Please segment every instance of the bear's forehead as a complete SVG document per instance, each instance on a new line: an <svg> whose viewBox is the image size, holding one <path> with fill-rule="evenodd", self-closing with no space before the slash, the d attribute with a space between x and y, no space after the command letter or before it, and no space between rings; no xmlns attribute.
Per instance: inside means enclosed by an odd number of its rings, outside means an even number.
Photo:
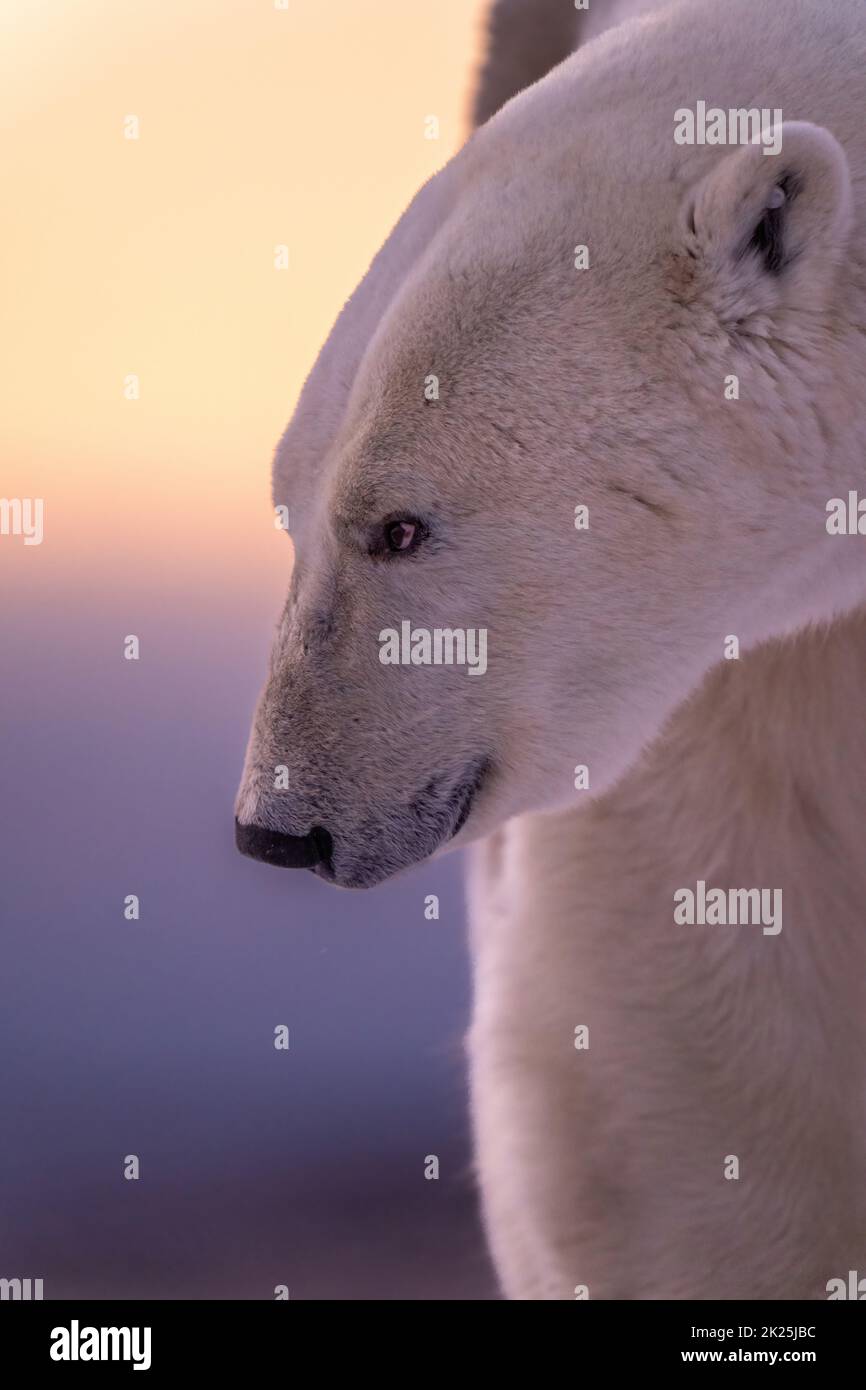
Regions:
<svg viewBox="0 0 866 1390"><path fill-rule="evenodd" d="M644 381L647 284L641 285L642 308L634 314L635 289L626 287L620 266L590 278L574 268L574 244L563 234L540 238L505 255L490 246L470 264L446 245L440 259L429 258L421 275L398 296L371 340L356 373L340 424L324 456L299 450L295 434L293 459L283 459L274 496L311 515L320 501L349 525L362 526L404 505L423 510L427 488L431 510L454 489L471 508L478 460L490 450L508 466L519 466L521 430L530 430L536 443L543 425L560 417L562 390L580 407L576 441L583 430L615 429L622 405Z"/></svg>
<svg viewBox="0 0 866 1390"><path fill-rule="evenodd" d="M586 95L577 105L562 88L553 111L535 90L525 93L478 132L432 183L447 188L447 211L404 269L398 248L394 293L389 299L387 272L364 304L362 330L338 322L325 362L312 373L304 402L278 448L274 468L274 499L278 502L307 497L336 472L378 474L378 463L407 458L420 467L426 442L446 444L462 430L475 439L492 403L522 402L524 414L543 398L546 385L569 374L590 412L616 385L648 324L666 317L652 312L671 287L663 259L670 257L683 187L667 126L665 147L646 145L639 168L627 152L613 157L608 115ZM347 449L362 431L367 452ZM387 271L395 248L386 244L384 267ZM586 247L587 268L580 268L578 251ZM429 401L431 383L440 397Z"/></svg>

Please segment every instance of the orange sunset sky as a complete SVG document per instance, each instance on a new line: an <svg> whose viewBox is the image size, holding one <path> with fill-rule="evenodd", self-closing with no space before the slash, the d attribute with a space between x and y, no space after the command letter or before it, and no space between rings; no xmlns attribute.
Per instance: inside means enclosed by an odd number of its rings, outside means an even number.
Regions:
<svg viewBox="0 0 866 1390"><path fill-rule="evenodd" d="M263 581L281 586L291 554L285 538L273 532L269 496L270 454L335 316L416 188L462 144L486 5L477 0L305 0L176 0L1 0L0 85L4 187L2 478L2 495L44 497L46 538L40 547L4 546L3 562L14 581L37 586L115 585L134 575L154 591L220 579L232 593ZM425 139L425 118L432 114L441 122L439 140ZM140 378L140 400L124 399L127 375ZM288 270L274 269L275 246L288 246ZM139 119L139 139L123 137L128 116Z"/></svg>

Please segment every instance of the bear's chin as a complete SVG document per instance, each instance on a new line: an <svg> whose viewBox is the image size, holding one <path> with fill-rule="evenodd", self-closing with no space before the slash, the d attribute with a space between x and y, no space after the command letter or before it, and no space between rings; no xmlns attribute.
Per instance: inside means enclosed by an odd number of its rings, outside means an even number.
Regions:
<svg viewBox="0 0 866 1390"><path fill-rule="evenodd" d="M452 792L437 818L441 823L431 841L417 852L413 852L408 846L405 861L401 860L400 848L395 846L393 856L356 860L350 855L342 856L337 853L310 867L313 873L323 881L335 887L349 889L365 889L402 875L433 857L449 849L458 835L467 825L478 794L491 775L493 761L484 755L476 760Z"/></svg>

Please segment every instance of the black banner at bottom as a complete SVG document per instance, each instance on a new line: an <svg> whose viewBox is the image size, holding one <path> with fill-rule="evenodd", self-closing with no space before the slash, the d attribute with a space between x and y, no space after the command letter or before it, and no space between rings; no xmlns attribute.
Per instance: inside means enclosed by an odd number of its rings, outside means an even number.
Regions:
<svg viewBox="0 0 866 1390"><path fill-rule="evenodd" d="M142 1384L185 1371L221 1375L273 1366L291 1375L292 1365L308 1374L310 1356L322 1370L333 1371L342 1351L356 1374L365 1343L379 1367L396 1353L401 1375L430 1374L439 1349L444 1373L453 1373L464 1355L443 1339L442 1315L424 1315L415 1330L402 1313L399 1325L384 1326L373 1302L360 1305L289 1302L3 1302L0 1306L1 1367L62 1377L99 1376L101 1370L138 1375ZM836 1302L780 1303L590 1302L571 1303L562 1321L544 1322L545 1352L555 1351L549 1340L559 1330L569 1338L568 1350L612 1370L666 1370L674 1366L805 1365L827 1372L858 1365L866 1320L860 1310ZM516 1371L512 1356L538 1344L522 1341L520 1328L512 1321L506 1325L509 1365ZM421 1366L411 1367L400 1335L410 1329L420 1334ZM538 1327L531 1316L522 1335L534 1338ZM366 1343L364 1333L375 1332L376 1343Z"/></svg>

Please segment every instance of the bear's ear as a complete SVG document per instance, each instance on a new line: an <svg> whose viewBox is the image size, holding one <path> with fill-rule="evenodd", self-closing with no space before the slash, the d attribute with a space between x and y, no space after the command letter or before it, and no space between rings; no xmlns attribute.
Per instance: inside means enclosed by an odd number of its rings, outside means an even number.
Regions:
<svg viewBox="0 0 866 1390"><path fill-rule="evenodd" d="M719 159L710 174L690 192L683 209L683 234L689 255L699 262L702 277L722 321L741 320L750 314L783 306L817 311L825 304L836 270L845 253L851 218L851 185L847 160L841 145L827 129L805 122L785 122L775 133L774 145L779 153L766 153L764 143L751 144Z"/></svg>

